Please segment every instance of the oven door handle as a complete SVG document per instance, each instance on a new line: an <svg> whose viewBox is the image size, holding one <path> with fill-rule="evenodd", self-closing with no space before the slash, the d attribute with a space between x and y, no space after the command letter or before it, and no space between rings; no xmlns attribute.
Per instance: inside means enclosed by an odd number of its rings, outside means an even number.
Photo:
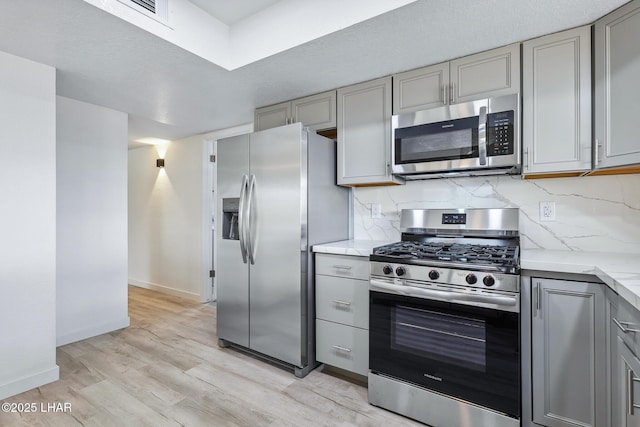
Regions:
<svg viewBox="0 0 640 427"><path fill-rule="evenodd" d="M517 296L513 296L489 295L485 294L481 295L476 295L449 291L433 290L394 284L375 279L370 279L370 290L396 294L401 295L426 299L432 299L450 302L457 302L468 303L472 302L512 307L518 305L518 300Z"/></svg>

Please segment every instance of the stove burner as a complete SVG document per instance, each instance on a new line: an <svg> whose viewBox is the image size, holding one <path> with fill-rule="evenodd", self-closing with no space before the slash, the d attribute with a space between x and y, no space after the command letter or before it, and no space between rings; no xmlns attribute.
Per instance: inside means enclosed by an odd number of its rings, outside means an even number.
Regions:
<svg viewBox="0 0 640 427"><path fill-rule="evenodd" d="M486 265L509 266L516 266L518 249L517 245L486 245L459 243L437 242L402 241L374 249L373 255L392 257L407 262L414 260L429 260Z"/></svg>

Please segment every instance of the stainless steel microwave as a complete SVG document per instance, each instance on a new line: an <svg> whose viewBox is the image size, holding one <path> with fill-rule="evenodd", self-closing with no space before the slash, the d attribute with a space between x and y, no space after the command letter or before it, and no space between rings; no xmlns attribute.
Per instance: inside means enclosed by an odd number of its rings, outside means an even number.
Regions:
<svg viewBox="0 0 640 427"><path fill-rule="evenodd" d="M520 172L521 159L520 144L520 103L518 94L502 96L396 115L392 116L392 170L394 174L402 176L406 179L421 179L446 176L467 175L483 175L504 173L515 174Z"/></svg>

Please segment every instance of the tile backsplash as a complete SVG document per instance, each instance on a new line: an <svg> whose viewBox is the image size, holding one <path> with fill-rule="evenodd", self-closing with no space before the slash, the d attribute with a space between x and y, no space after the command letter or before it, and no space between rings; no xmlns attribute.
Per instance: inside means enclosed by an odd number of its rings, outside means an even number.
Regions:
<svg viewBox="0 0 640 427"><path fill-rule="evenodd" d="M522 180L520 176L500 176L455 178L413 181L401 186L354 188L354 239L396 241L400 239L399 219L401 210L411 208L468 208L491 207L519 207L520 211L521 246L526 249L540 248L579 251L600 251L640 253L640 174ZM555 221L540 221L539 202L555 202ZM371 204L381 204L382 218L371 219Z"/></svg>

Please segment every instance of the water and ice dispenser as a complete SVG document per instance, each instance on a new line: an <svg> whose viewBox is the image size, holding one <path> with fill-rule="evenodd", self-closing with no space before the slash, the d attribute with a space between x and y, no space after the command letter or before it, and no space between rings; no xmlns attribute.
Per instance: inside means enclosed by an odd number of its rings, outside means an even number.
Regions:
<svg viewBox="0 0 640 427"><path fill-rule="evenodd" d="M239 240L238 222L239 204L239 198L223 198L223 205L222 209L223 213L223 223L222 238L229 240Z"/></svg>

